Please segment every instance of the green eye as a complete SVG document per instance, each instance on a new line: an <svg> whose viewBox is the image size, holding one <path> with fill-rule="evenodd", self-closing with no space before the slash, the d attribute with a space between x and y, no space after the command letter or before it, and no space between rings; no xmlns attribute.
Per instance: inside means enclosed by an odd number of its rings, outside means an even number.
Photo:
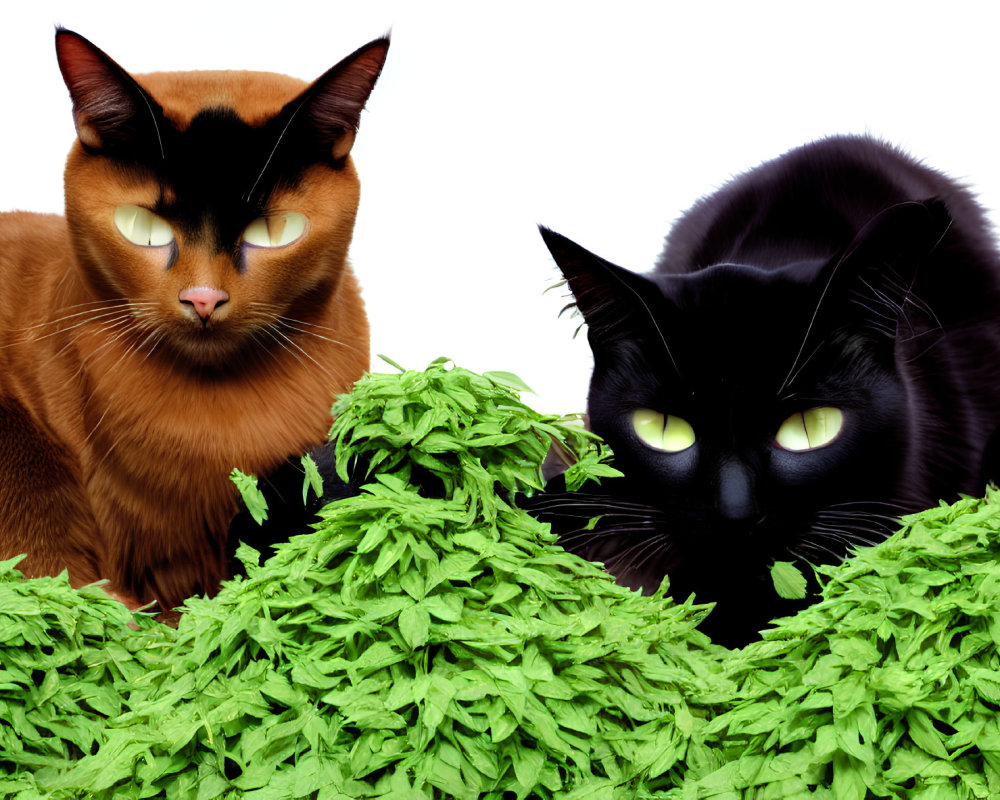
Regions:
<svg viewBox="0 0 1000 800"><path fill-rule="evenodd" d="M775 438L778 445L784 449L795 452L802 452L821 448L831 443L841 432L843 425L843 414L839 409L831 407L818 407L794 414L784 421L777 431Z"/></svg>
<svg viewBox="0 0 1000 800"><path fill-rule="evenodd" d="M116 208L114 215L114 224L126 239L134 244L145 247L156 247L169 244L174 241L174 236L169 224L163 219L146 208L132 205L124 205Z"/></svg>
<svg viewBox="0 0 1000 800"><path fill-rule="evenodd" d="M296 212L284 212L282 213L255 219L245 230L242 237L244 242L257 247L274 248L281 247L292 243L300 238L305 232L307 224L307 218L303 214Z"/></svg>
<svg viewBox="0 0 1000 800"><path fill-rule="evenodd" d="M667 452L681 452L694 444L696 437L693 429L688 422L677 416L667 415L648 409L638 409L633 413L632 420L633 428L638 437L646 444L655 449Z"/></svg>

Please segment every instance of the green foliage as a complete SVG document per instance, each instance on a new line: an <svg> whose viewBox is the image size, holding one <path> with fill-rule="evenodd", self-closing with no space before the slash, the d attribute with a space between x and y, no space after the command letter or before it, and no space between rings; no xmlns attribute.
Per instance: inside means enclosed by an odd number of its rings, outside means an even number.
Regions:
<svg viewBox="0 0 1000 800"><path fill-rule="evenodd" d="M149 636L150 624L140 616L138 631L128 627L133 615L97 587L77 591L71 588L65 576L25 580L15 568L19 558L0 563L0 797L63 797L63 792L38 794L34 775L51 775L104 746L107 721L124 713L131 687L159 664L165 648L159 635Z"/></svg>
<svg viewBox="0 0 1000 800"><path fill-rule="evenodd" d="M307 453L302 456L300 460L304 475L303 490L302 498L304 505L307 501L310 489L320 499L323 494L323 482L317 466L311 456Z"/></svg>
<svg viewBox="0 0 1000 800"><path fill-rule="evenodd" d="M667 796L681 798L737 797L784 798L994 798L1000 796L1000 534L1000 493L992 489L986 499L968 499L906 518L903 529L884 544L861 551L841 566L818 569L825 584L820 602L787 619L728 663L726 674L740 689L709 726L707 739L725 754L725 763L713 771L689 772L684 788Z"/></svg>
<svg viewBox="0 0 1000 800"><path fill-rule="evenodd" d="M807 594L807 579L793 562L774 561L770 571L776 593L782 598L795 600L804 599Z"/></svg>
<svg viewBox="0 0 1000 800"><path fill-rule="evenodd" d="M246 507L255 521L259 524L267 519L267 506L266 501L258 486L258 480L256 476L245 474L239 470L234 468L230 476L231 479L240 493Z"/></svg>
<svg viewBox="0 0 1000 800"><path fill-rule="evenodd" d="M440 360L423 372L367 376L338 406L333 435L340 463L368 469L362 495L327 506L315 533L295 537L262 566L254 550L240 547L248 576L226 583L216 598L190 600L177 630L131 614L96 588L72 591L64 577L22 580L13 560L0 566L0 796L16 798L439 798L833 798L986 798L1000 795L1000 616L1000 496L969 500L909 518L898 535L837 568L821 568L822 599L739 652L715 646L693 628L708 609L656 594L646 598L615 585L600 569L556 547L550 531L513 506L513 494L538 490L540 464L552 439L578 457L577 482L609 474L599 443L573 422L539 415L520 403L510 375L478 376ZM796 575L776 564L776 589L796 593ZM304 462L307 492L319 476ZM252 501L254 482L237 478Z"/></svg>

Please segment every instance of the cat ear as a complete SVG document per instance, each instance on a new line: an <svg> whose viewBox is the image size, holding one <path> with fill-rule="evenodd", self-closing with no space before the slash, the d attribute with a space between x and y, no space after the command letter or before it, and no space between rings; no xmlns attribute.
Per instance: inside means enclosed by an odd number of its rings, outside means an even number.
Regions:
<svg viewBox="0 0 1000 800"><path fill-rule="evenodd" d="M873 327L894 337L896 322L910 306L921 307L924 301L912 295L913 284L922 265L941 242L953 222L944 202L936 200L901 203L882 212L863 228L838 259L834 259L824 295L840 296L841 302L834 301L834 305L843 306L844 302Z"/></svg>
<svg viewBox="0 0 1000 800"><path fill-rule="evenodd" d="M56 33L56 50L59 66L73 102L73 113L77 134L82 144L90 150L114 150L138 145L155 143L162 156L162 151L156 115L159 107L129 74L103 52L86 39L72 31L60 28Z"/></svg>
<svg viewBox="0 0 1000 800"><path fill-rule="evenodd" d="M588 326L588 335L593 349L597 349L642 336L648 323L656 326L651 308L661 294L648 279L608 262L567 238L540 225L539 229L545 243L566 280L576 300L576 306L582 314Z"/></svg>
<svg viewBox="0 0 1000 800"><path fill-rule="evenodd" d="M334 161L345 159L352 147L362 111L380 74L386 58L390 39L384 36L365 45L344 59L321 76L292 103L295 115L305 118L311 136Z"/></svg>

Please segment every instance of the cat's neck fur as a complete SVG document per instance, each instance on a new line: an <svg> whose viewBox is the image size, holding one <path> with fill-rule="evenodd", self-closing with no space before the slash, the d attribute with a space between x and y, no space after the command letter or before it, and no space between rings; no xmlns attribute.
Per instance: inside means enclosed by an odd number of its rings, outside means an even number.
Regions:
<svg viewBox="0 0 1000 800"><path fill-rule="evenodd" d="M199 573L197 591L211 591L218 581L226 527L236 508L236 495L227 474L235 467L252 474L268 474L287 456L326 439L332 402L367 366L367 352L350 342L367 342L368 328L354 276L345 273L318 324L328 329L323 336L303 338L295 357L262 356L231 376L178 369L168 359L143 358L131 337L118 338L96 322L84 322L80 328L60 320L95 301L68 255L68 234L62 218L19 215L23 226L46 232L33 241L28 236L0 243L7 255L27 244L21 260L23 284L31 290L12 297L3 315L6 326L23 332L2 353L5 388L26 406L35 408L75 458L80 480L93 502L80 503L81 521L91 505L97 529L113 534L103 544L103 557L88 570L79 564L70 576L77 585L108 577L114 592L138 604L160 597L179 602L190 586L148 586L151 576L135 569L139 564L175 562ZM31 572L46 573L62 569L41 555L38 569L30 561L22 566ZM199 533L178 537L178 531Z"/></svg>

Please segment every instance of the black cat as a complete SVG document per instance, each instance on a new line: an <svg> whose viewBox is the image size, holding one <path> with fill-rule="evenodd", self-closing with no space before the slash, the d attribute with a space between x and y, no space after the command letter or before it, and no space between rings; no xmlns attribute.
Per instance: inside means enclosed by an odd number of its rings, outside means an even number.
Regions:
<svg viewBox="0 0 1000 800"><path fill-rule="evenodd" d="M543 238L568 282L587 327L595 362L588 402L590 426L610 444L623 477L572 494L553 490L525 502L531 512L554 525L567 549L604 564L620 583L650 592L669 574L672 595L718 603L702 627L720 644L743 645L772 619L805 604L779 600L768 573L774 560L835 564L854 546L878 542L894 530L896 516L983 489L980 465L987 438L1000 420L1000 258L982 211L966 189L881 142L861 137L836 137L800 147L733 180L697 203L675 226L653 273L643 277L611 264L556 233L542 229Z"/></svg>
<svg viewBox="0 0 1000 800"><path fill-rule="evenodd" d="M640 276L604 261L556 233L541 231L585 318L595 361L588 406L591 428L610 443L623 476L569 494L555 477L541 495L521 501L532 514L553 524L567 549L604 564L619 582L651 593L668 574L673 595L718 603L702 626L719 644L744 645L773 618L807 604L778 599L768 571L775 560L835 564L853 547L880 541L895 529L898 515L984 489L981 463L987 438L1000 421L1000 257L982 211L966 189L888 146L867 138L839 137L804 146L745 174L697 204L676 224L652 275ZM229 534L261 548L305 530L318 501L302 508L300 467L296 458L265 484L273 517L260 528L244 513L235 520ZM326 501L358 492L335 477L330 447L313 451L326 485ZM993 458L987 458L987 477L1000 476L1000 433Z"/></svg>

